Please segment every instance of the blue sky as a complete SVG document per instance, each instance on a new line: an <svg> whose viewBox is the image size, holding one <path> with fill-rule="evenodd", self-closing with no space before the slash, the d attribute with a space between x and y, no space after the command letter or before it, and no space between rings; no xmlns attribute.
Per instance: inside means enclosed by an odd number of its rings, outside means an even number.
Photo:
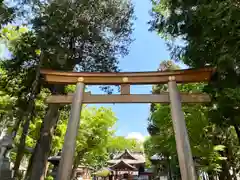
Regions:
<svg viewBox="0 0 240 180"><path fill-rule="evenodd" d="M169 60L170 56L164 41L157 34L153 32L148 32L149 25L146 24L151 18L149 14L149 10L151 9L151 4L150 0L132 0L135 5L135 13L137 17L134 26L135 30L133 36L135 39L131 46L129 55L120 60L120 69L123 71L154 71L158 69L159 63L163 60ZM113 105L102 105L100 106L111 107L115 113L118 119L117 126L117 135L127 136L130 134L133 136L143 135L144 136L148 135L147 130L147 119L149 115L149 104L117 104ZM150 93L151 89L151 86L135 86L131 88L131 93ZM91 93L99 93L99 90L95 89Z"/></svg>

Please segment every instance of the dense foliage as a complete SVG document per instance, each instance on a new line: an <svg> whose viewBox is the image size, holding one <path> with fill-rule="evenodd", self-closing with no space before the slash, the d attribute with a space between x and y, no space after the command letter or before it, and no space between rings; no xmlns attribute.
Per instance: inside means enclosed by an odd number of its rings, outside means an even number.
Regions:
<svg viewBox="0 0 240 180"><path fill-rule="evenodd" d="M14 16L14 10L15 12L14 8L8 6L6 2L3 0L1 0L0 3L0 28L5 24L12 20L13 20Z"/></svg>
<svg viewBox="0 0 240 180"><path fill-rule="evenodd" d="M240 100L239 87L240 82L239 75L239 39L239 30L240 22L239 18L240 12L239 2L233 0L213 1L196 1L192 0L188 1L179 1L165 0L160 2L153 0L153 20L150 22L152 30L158 31L162 36L167 38L170 49L174 60L182 61L187 65L191 67L197 68L205 66L209 66L216 67L216 71L212 78L212 81L206 89L206 92L210 93L212 97L212 103L215 105L216 109L212 110L211 120L220 125L226 126L233 125L237 133L239 140L240 138L239 123L239 104Z"/></svg>
<svg viewBox="0 0 240 180"><path fill-rule="evenodd" d="M236 135L239 142L240 138L239 104L240 100L239 86L240 82L239 69L239 28L240 22L239 20L240 10L239 2L234 0L228 0L218 1L214 0L208 1L182 1L164 0L160 1L156 0L152 0L153 7L152 10L152 19L149 23L152 31L157 31L161 37L165 38L173 59L177 61L181 61L190 67L197 68L205 66L211 66L217 68L209 84L204 87L203 91L211 94L212 100L211 104L206 112L208 120L216 129L217 133L213 143L218 144L225 144L222 142L228 142L222 154L229 157L229 149L238 155L238 147L240 143L236 144ZM237 173L239 164L238 158L227 157L226 161L222 162L222 166L220 179L229 179L237 177L229 177L229 167L235 166ZM230 161L234 159L234 164ZM230 143L235 141L234 145ZM237 147L237 150L232 150ZM229 139L225 137L230 137Z"/></svg>

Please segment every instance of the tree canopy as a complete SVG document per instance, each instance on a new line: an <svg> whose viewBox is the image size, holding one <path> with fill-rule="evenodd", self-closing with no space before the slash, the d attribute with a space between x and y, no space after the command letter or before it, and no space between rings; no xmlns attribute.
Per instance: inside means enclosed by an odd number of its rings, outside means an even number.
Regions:
<svg viewBox="0 0 240 180"><path fill-rule="evenodd" d="M209 85L205 88L205 92L209 93L212 97L212 103L216 108L211 111L212 115L211 119L221 125L226 126L233 125L237 133L239 140L240 138L239 123L239 80L239 51L238 47L239 37L238 31L240 22L238 17L239 15L239 6L238 2L233 0L214 1L196 1L192 0L179 2L170 0L158 1L153 0L153 6L152 13L153 17L151 21L150 20L151 30L157 31L161 36L166 38L174 60L183 62L187 65L191 67L197 68L205 66L211 66L216 68L216 70Z"/></svg>
<svg viewBox="0 0 240 180"><path fill-rule="evenodd" d="M239 2L232 0L214 1L196 1L192 0L188 1L180 1L164 0L162 1L152 0L153 7L152 10L152 19L149 23L152 31L157 31L160 35L166 39L169 49L174 60L183 62L190 67L197 68L205 66L210 66L215 68L215 71L208 85L206 85L203 91L208 93L212 98L211 107L209 107L207 111L208 118L218 130L219 127L225 133L232 132L234 136L226 135L233 138L237 133L238 143L240 138L239 123L240 116L238 108L239 109L239 57L239 35L238 31L240 22L238 17L239 15ZM222 173L225 172L225 177L221 174L220 178L231 178L226 175L228 171L221 169ZM222 136L221 130L216 137ZM226 162L228 164L232 158L228 158ZM226 148L224 152L228 152L228 148ZM219 139L214 141L219 143ZM237 167L239 163L234 163ZM227 140L231 142L233 140ZM235 130L236 134L233 131Z"/></svg>
<svg viewBox="0 0 240 180"><path fill-rule="evenodd" d="M106 0L102 1L76 1L72 2L66 1L61 3L54 1L47 3L38 1L32 4L27 1L25 10L29 13L33 13L28 29L16 27L7 27L2 30L1 35L1 39L6 45L11 54L10 60L4 60L0 62L6 74L4 80L1 79L1 91L12 97L16 98L14 123L11 134L16 140L17 150L14 168L16 178L18 175L18 170L24 155L24 150L29 141L29 128L34 125L37 118L37 127L40 131L37 137L29 144L35 146L29 164L27 176L31 179L40 179L45 172L47 160L51 150L54 132L56 126L62 109L60 105L38 106L38 100L42 95L51 93L58 94L67 93L67 88L62 85L50 85L43 83L40 74L40 68L50 68L54 70L100 72L118 71L118 63L119 57L124 56L128 53L129 44L132 42L131 33L132 35L133 5L128 1L113 0L115 1ZM13 81L17 82L15 91L10 86ZM16 136L16 132L20 132L20 137ZM23 4L19 1L16 7Z"/></svg>
<svg viewBox="0 0 240 180"><path fill-rule="evenodd" d="M13 20L15 14L14 13L15 9L11 7L9 7L7 3L3 0L1 0L0 3L0 18L1 16L0 21L0 28L5 24L12 20Z"/></svg>

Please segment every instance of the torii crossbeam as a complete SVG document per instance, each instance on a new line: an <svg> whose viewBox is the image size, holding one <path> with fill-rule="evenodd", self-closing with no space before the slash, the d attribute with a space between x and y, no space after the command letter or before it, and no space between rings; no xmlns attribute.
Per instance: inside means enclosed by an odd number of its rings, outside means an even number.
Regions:
<svg viewBox="0 0 240 180"><path fill-rule="evenodd" d="M170 103L173 124L181 173L182 180L197 180L197 178L194 165L185 122L183 113L181 107L181 103L205 103L210 102L210 98L207 94L192 93L194 94L180 93L177 88L177 83L208 82L213 72L213 68L204 68L202 69L193 69L159 72L137 72L115 73L95 73L61 72L46 70L41 70L41 73L47 82L53 84L76 84L76 90L74 94L70 95L54 95L47 98L46 102L49 103L72 104L70 118L68 125L63 147L62 155L59 167L57 179L60 180L70 180L70 176L72 171L73 160L76 142L76 138L79 126L81 108L83 103L150 103ZM130 94L130 86L138 84L142 85L147 84L168 84L168 93L154 94ZM90 93L84 92L85 85L121 85L121 95L93 95Z"/></svg>

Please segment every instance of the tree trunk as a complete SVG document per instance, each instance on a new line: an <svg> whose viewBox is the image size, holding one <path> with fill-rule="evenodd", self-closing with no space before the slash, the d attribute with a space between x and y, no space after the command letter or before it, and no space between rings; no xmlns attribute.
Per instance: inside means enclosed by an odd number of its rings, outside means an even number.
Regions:
<svg viewBox="0 0 240 180"><path fill-rule="evenodd" d="M12 139L14 140L16 136L18 131L21 124L21 121L22 117L20 117L15 123L13 128L11 134Z"/></svg>
<svg viewBox="0 0 240 180"><path fill-rule="evenodd" d="M222 164L222 172L220 173L219 180L228 180L232 179L230 174L229 169L226 162L224 161Z"/></svg>
<svg viewBox="0 0 240 180"><path fill-rule="evenodd" d="M208 172L208 179L210 180L214 180L214 176L212 172Z"/></svg>
<svg viewBox="0 0 240 180"><path fill-rule="evenodd" d="M239 144L240 144L240 131L239 124L235 121L237 120L233 119L233 124L237 135Z"/></svg>
<svg viewBox="0 0 240 180"><path fill-rule="evenodd" d="M34 152L28 167L27 176L25 179L32 180L44 180L45 176L45 172L51 146L52 138L54 131L54 129L59 117L59 109L60 105L52 104L50 104L43 122L39 139L34 150Z"/></svg>
<svg viewBox="0 0 240 180"><path fill-rule="evenodd" d="M29 127L31 119L32 119L32 115L31 118L28 118L26 119L24 124L23 127L22 136L21 134L20 142L18 146L16 160L14 164L14 169L13 167L14 173L14 178L17 178L19 174L19 169L21 162L22 159L24 155L25 147L25 143Z"/></svg>
<svg viewBox="0 0 240 180"><path fill-rule="evenodd" d="M171 159L170 161L169 156L167 156L168 172L169 180L172 180L172 176L171 165Z"/></svg>
<svg viewBox="0 0 240 180"><path fill-rule="evenodd" d="M219 180L228 180L232 179L229 171L230 170L228 164L227 164L229 160L229 159L222 161L222 171L221 171L219 176ZM228 151L228 146L226 145L225 151L220 153L223 157L227 157L228 159L228 153L229 149Z"/></svg>
<svg viewBox="0 0 240 180"><path fill-rule="evenodd" d="M18 172L20 164L24 154L26 137L27 136L30 123L34 116L35 104L35 99L37 95L39 92L39 88L38 88L40 84L39 82L40 76L40 69L44 56L42 52L39 58L39 63L36 68L36 71L35 78L32 84L31 88L29 92L29 96L26 99L27 103L27 107L25 112L22 112L22 116L17 123L20 123L26 117L25 122L23 125L23 131L21 135L20 142L18 148L16 160L14 166L14 175L15 179L18 175ZM13 128L12 136L15 137L17 132L18 127L15 126L14 130Z"/></svg>
<svg viewBox="0 0 240 180"><path fill-rule="evenodd" d="M237 175L236 170L233 166L232 171L233 169L233 179L236 180L237 180Z"/></svg>

